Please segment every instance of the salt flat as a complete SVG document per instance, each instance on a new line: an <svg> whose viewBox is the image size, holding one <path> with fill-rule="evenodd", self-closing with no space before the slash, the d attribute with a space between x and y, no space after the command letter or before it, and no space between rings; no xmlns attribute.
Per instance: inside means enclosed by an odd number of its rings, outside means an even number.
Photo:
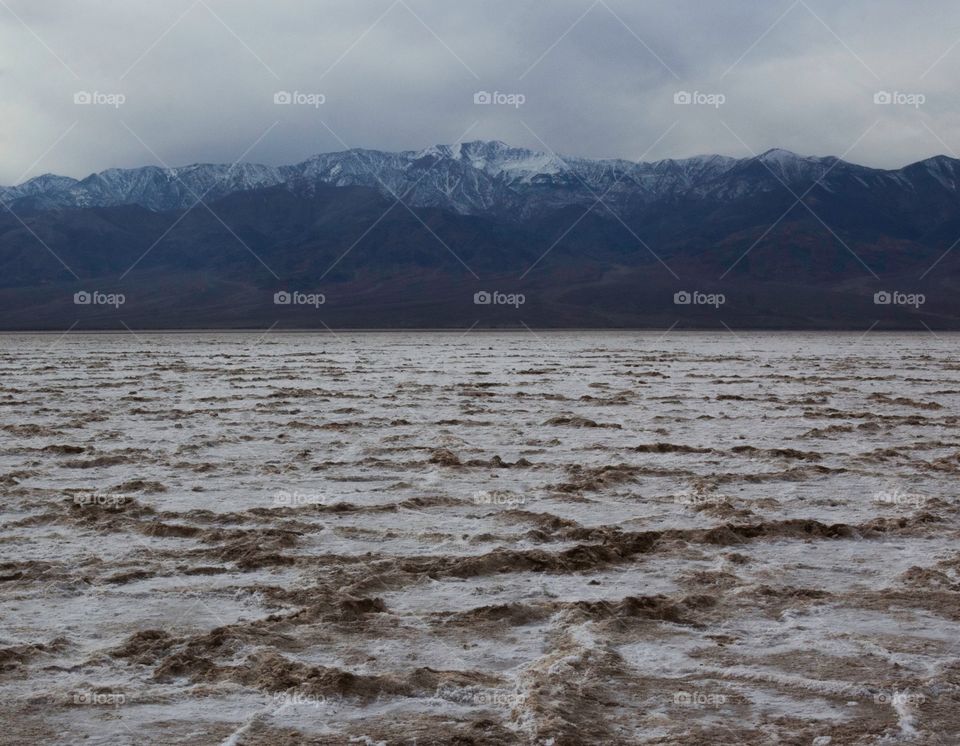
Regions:
<svg viewBox="0 0 960 746"><path fill-rule="evenodd" d="M460 333L338 334L7 335L0 337L0 711L0 743L327 744L847 744L960 742L960 494L960 336L941 334Z"/></svg>

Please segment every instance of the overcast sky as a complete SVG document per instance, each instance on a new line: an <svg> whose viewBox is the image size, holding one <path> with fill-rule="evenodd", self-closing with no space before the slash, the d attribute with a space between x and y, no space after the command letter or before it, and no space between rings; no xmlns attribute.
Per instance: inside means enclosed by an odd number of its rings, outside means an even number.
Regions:
<svg viewBox="0 0 960 746"><path fill-rule="evenodd" d="M893 168L936 154L960 152L960 2L941 0L723 0L267 0L0 0L0 183L9 185L48 171L78 177L110 167L245 160L272 164L297 162L314 153L356 147L409 151L462 139L498 139L516 145L576 155L651 160L711 153L745 156L777 146L812 155L843 155L856 163ZM523 95L523 105L473 103L479 91ZM289 106L273 102L280 91L308 94ZM674 103L679 91L711 95L688 105ZM904 94L886 106L873 101L879 91ZM75 104L76 94L100 94L92 104Z"/></svg>

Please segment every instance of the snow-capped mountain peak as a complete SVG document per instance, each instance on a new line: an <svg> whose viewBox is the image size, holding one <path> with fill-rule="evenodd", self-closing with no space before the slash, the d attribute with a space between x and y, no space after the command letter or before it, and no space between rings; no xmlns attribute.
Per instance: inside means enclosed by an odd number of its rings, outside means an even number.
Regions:
<svg viewBox="0 0 960 746"><path fill-rule="evenodd" d="M778 148L772 148L757 156L759 160L769 163L783 163L792 162L798 160L806 160L806 158L786 149Z"/></svg>
<svg viewBox="0 0 960 746"><path fill-rule="evenodd" d="M729 200L782 188L784 184L802 187L823 180L823 188L831 189L830 181L848 173L862 183L892 180L899 183L926 174L944 188L955 189L960 182L959 162L947 158L931 159L897 171L879 171L840 162L835 158L806 157L778 147L748 158L708 155L648 162L611 159L601 160L562 156L540 150L513 147L501 141L477 141L436 145L417 151L390 152L362 149L320 154L294 165L276 167L257 164L194 164L170 169L153 166L130 169L110 169L79 180L48 174L0 191L0 198L8 204L26 200L36 208L80 208L135 204L154 211L185 209L201 199L210 203L233 193L278 186L311 193L319 186L362 186L378 190L388 198L404 195L408 204L443 208L463 214L496 214L517 219L569 205L592 205L600 195L610 207L633 208L684 195Z"/></svg>

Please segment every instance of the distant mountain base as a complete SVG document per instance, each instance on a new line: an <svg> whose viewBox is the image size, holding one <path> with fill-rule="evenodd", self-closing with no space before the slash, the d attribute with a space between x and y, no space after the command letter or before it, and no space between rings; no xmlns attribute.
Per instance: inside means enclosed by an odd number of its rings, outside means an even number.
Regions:
<svg viewBox="0 0 960 746"><path fill-rule="evenodd" d="M404 276L370 282L323 282L250 284L205 273L176 275L148 273L120 282L67 283L0 291L0 329L28 330L293 329L578 329L713 329L722 330L779 329L960 331L960 296L942 281L899 290L906 282L858 281L819 287L784 283L731 281L710 283L658 277L653 267L602 271L563 281L554 276L519 282L516 275L498 275L479 282L469 275Z"/></svg>

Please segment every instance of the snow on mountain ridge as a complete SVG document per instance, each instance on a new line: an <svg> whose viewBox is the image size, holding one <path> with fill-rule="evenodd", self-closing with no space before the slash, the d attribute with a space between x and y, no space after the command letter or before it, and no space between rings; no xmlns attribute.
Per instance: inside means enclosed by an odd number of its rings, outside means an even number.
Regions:
<svg viewBox="0 0 960 746"><path fill-rule="evenodd" d="M15 187L0 188L0 196L6 203L29 198L39 207L88 207L136 204L154 211L185 209L201 198L213 201L237 192L283 185L293 191L314 189L318 186L359 186L375 188L389 198L405 195L412 205L445 208L464 214L497 213L521 217L543 210L577 204L590 205L601 195L612 205L633 206L683 194L730 199L780 188L785 184L805 185L822 180L824 189L845 170L864 183L902 179L920 164L897 171L884 171L851 165L834 158L804 157L778 147L746 159L712 154L650 162L572 157L510 146L502 141L479 141L434 145L423 150L394 152L360 149L315 155L297 164L281 166L254 164L195 164L168 169L154 166L130 169L109 169L79 180L47 174ZM929 159L924 170L945 188L957 189L960 172L952 159Z"/></svg>

